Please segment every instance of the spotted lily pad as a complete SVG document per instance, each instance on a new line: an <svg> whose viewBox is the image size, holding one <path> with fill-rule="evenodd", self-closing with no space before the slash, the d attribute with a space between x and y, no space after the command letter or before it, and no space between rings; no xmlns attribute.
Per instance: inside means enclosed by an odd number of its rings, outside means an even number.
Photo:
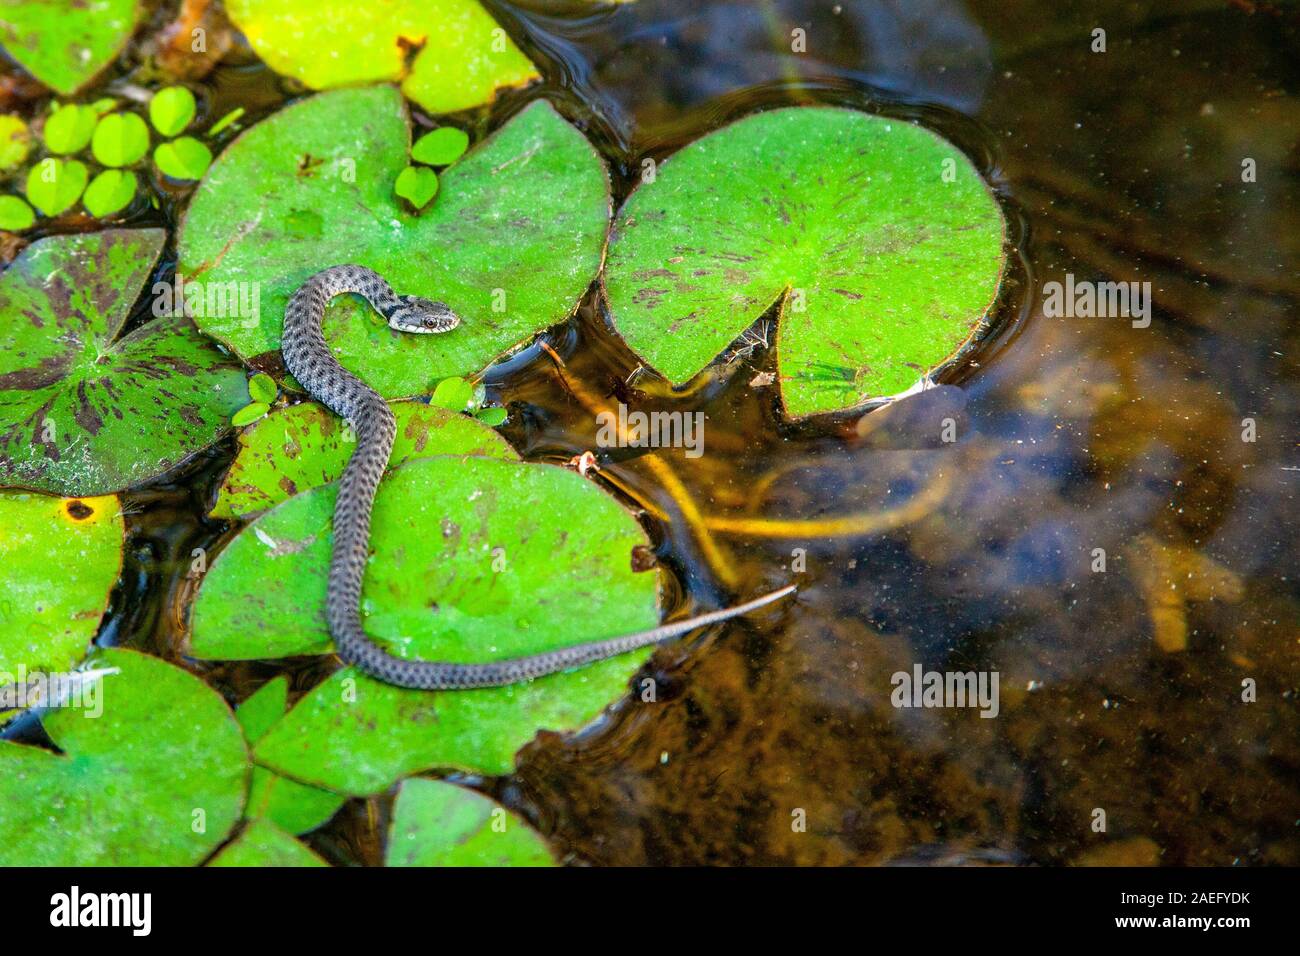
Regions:
<svg viewBox="0 0 1300 956"><path fill-rule="evenodd" d="M21 679L20 672L63 673L84 657L96 632L121 568L124 528L118 500L112 496L78 499L61 499L41 495L0 493L0 593L0 688Z"/></svg>
<svg viewBox="0 0 1300 956"><path fill-rule="evenodd" d="M68 495L90 495L111 492L155 478L219 439L234 411L249 402L242 366L198 333L184 316L158 318L121 337L120 332L162 246L165 233L150 228L48 237L29 245L0 278L0 403L0 483Z"/></svg>
<svg viewBox="0 0 1300 956"><path fill-rule="evenodd" d="M250 822L240 835L212 859L208 866L219 867L267 868L272 867L321 867L329 864L289 834L280 829L268 820L259 819Z"/></svg>
<svg viewBox="0 0 1300 956"><path fill-rule="evenodd" d="M782 399L789 414L800 416L829 412L905 391L962 347L979 328L997 294L1003 263L1003 217L989 189L965 156L954 145L911 123L838 108L789 108L753 115L697 140L661 164L654 180L635 190L616 218L604 280L613 322L632 349L674 383L684 382L702 370L774 303L781 303L776 343Z"/></svg>
<svg viewBox="0 0 1300 956"><path fill-rule="evenodd" d="M254 766L244 815L249 819L265 818L289 833L302 834L321 826L335 814L346 798L339 794L302 784L279 775L263 767ZM254 745L283 715L287 706L288 679L281 676L271 680L241 704L236 711L236 716L249 743Z"/></svg>
<svg viewBox="0 0 1300 956"><path fill-rule="evenodd" d="M51 709L42 716L44 728L61 753L0 740L0 866L172 866L199 863L222 842L240 817L249 769L248 754L240 729L221 697L193 675L160 660L128 649L99 651L93 661L96 667L119 670L99 678L97 719L87 719L93 711L84 707Z"/></svg>
<svg viewBox="0 0 1300 956"><path fill-rule="evenodd" d="M402 657L487 662L655 626L657 622L657 575L633 570L633 549L648 542L634 518L595 486L563 468L472 457L438 457L407 463L384 480L376 502L363 610L368 631ZM341 792L361 794L379 792L401 777L430 767L453 766L489 773L508 772L516 750L542 728L565 730L582 727L625 691L629 677L650 652L643 649L573 671L510 687L438 693L398 689L344 668L308 694L256 744L256 761L294 779ZM214 561L200 589L192 615L192 654L206 659L252 659L327 652L330 644L324 610L335 484L299 494L251 523Z"/></svg>
<svg viewBox="0 0 1300 956"><path fill-rule="evenodd" d="M441 781L415 778L403 781L395 803L385 861L389 867L465 866L484 867L533 867L554 866L555 862L545 842L527 824L486 797L473 791Z"/></svg>
<svg viewBox="0 0 1300 956"><path fill-rule="evenodd" d="M498 89L526 84L540 77L535 67L476 0L379 0L362 6L347 0L227 0L226 10L260 57L276 70L318 90L384 80L402 80L403 93L431 113L448 113L489 103Z"/></svg>
<svg viewBox="0 0 1300 956"><path fill-rule="evenodd" d="M342 420L318 404L307 402L276 410L241 434L238 453L223 482L211 515L222 518L245 518L261 512L298 493L338 479L355 447L355 437ZM501 436L475 419L418 402L399 402L392 405L397 422L397 436L389 465L390 470L412 459L450 454L487 456L516 461L518 456Z"/></svg>
<svg viewBox="0 0 1300 956"><path fill-rule="evenodd" d="M70 94L84 86L115 58L132 33L141 12L138 0L99 0L89 3L84 0L6 0L0 19L0 43L14 59L45 85L63 94Z"/></svg>
<svg viewBox="0 0 1300 956"><path fill-rule="evenodd" d="M418 216L406 211L393 186L406 165L410 134L405 108L395 87L382 86L325 93L290 106L242 134L212 166L189 207L178 247L184 278L209 283L238 283L260 292L258 314L195 317L200 327L254 364L276 365L286 300L306 278L328 265L353 262L378 270L400 292L446 301L465 321L444 335L424 336L395 332L358 297L338 298L326 314L325 334L340 361L390 398L427 394L440 379L476 372L532 334L568 316L598 270L610 211L605 167L588 142L544 101L529 106L443 174L440 195Z"/></svg>

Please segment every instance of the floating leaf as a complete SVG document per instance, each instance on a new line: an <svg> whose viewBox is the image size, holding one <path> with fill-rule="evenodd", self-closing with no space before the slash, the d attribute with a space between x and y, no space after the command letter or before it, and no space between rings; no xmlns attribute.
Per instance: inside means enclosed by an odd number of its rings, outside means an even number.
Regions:
<svg viewBox="0 0 1300 956"><path fill-rule="evenodd" d="M430 399L431 404L451 411L462 412L469 408L474 398L474 387L467 381L458 377L452 377L439 382Z"/></svg>
<svg viewBox="0 0 1300 956"><path fill-rule="evenodd" d="M59 105L46 119L43 130L43 139L50 152L60 155L69 155L80 151L90 144L99 116L92 108L74 103Z"/></svg>
<svg viewBox="0 0 1300 956"><path fill-rule="evenodd" d="M97 161L107 167L129 166L139 161L148 152L149 142L148 128L140 117L133 113L111 113L99 119L92 138L92 153Z"/></svg>
<svg viewBox="0 0 1300 956"><path fill-rule="evenodd" d="M212 162L212 151L202 142L191 137L181 137L173 141L161 143L154 151L154 159L157 166L166 175L177 180L197 180L201 178Z"/></svg>
<svg viewBox="0 0 1300 956"><path fill-rule="evenodd" d="M21 117L11 114L2 114L0 118L0 171L8 171L16 169L25 161L31 146L31 135L28 127Z"/></svg>
<svg viewBox="0 0 1300 956"><path fill-rule="evenodd" d="M360 9L348 0L228 0L226 10L237 27L245 34L256 53L277 72L294 77L316 90L403 78L402 93L431 113L449 113L489 103L500 88L524 85L540 77L535 67L476 0L394 0ZM408 50L418 49L408 71Z"/></svg>
<svg viewBox="0 0 1300 956"><path fill-rule="evenodd" d="M394 188L396 194L410 202L415 209L421 209L431 201L438 191L438 176L431 170L425 167L409 166L398 175Z"/></svg>
<svg viewBox="0 0 1300 956"><path fill-rule="evenodd" d="M178 247L182 274L211 283L260 283L260 323L230 316L195 319L204 330L256 365L278 350L284 306L301 282L330 264L355 262L385 275L397 291L444 301L466 321L447 335L423 336L395 332L360 299L337 298L326 314L325 333L340 361L389 398L427 394L433 382L451 375L471 375L532 334L568 316L599 269L609 214L608 182L604 167L588 142L545 102L531 104L442 175L440 199L419 216L405 212L392 187L407 161L409 131L402 99L394 87L380 86L327 93L296 103L246 131L217 160L189 206Z"/></svg>
<svg viewBox="0 0 1300 956"><path fill-rule="evenodd" d="M174 137L183 131L192 121L196 112L196 103L194 95L188 88L181 86L172 86L163 89L153 96L149 104L150 121L156 130L165 137Z"/></svg>
<svg viewBox="0 0 1300 956"><path fill-rule="evenodd" d="M242 408L232 417L231 424L235 427L242 427L260 419L269 412L269 404L262 402L254 402Z"/></svg>
<svg viewBox="0 0 1300 956"><path fill-rule="evenodd" d="M124 528L118 500L112 496L77 499L64 499L31 494L0 493L0 566L5 569L0 581L0 687L18 680L18 669L49 674L65 672L84 657L98 628L121 568Z"/></svg>
<svg viewBox="0 0 1300 956"><path fill-rule="evenodd" d="M31 227L35 221L35 214L31 207L19 197L4 194L0 199L0 229L12 231L21 231Z"/></svg>
<svg viewBox="0 0 1300 956"><path fill-rule="evenodd" d="M291 496L338 479L355 448L355 438L339 418L318 404L307 402L276 410L239 436L239 450L223 482L211 516L226 519L245 518L268 509ZM391 406L397 422L397 434L389 465L390 470L410 460L438 455L473 455L517 461L516 452L498 435L466 417L416 402L397 402Z"/></svg>
<svg viewBox="0 0 1300 956"><path fill-rule="evenodd" d="M278 391L274 379L264 373L257 373L249 380L249 394L256 401L269 404L275 401Z"/></svg>
<svg viewBox="0 0 1300 956"><path fill-rule="evenodd" d="M633 571L632 549L646 546L646 535L628 512L590 483L561 468L476 458L439 457L407 464L384 479L374 510L370 560L363 600L367 631L403 657L483 662L643 629L657 624L657 575ZM435 766L454 766L489 773L508 772L515 752L540 729L569 730L584 726L626 690L628 678L650 653L644 649L568 672L509 687L435 693L397 689L345 668L308 693L256 746L257 761L295 779L345 793L377 793L404 775ZM202 585L192 613L192 654L211 658L268 658L326 652L330 646L324 611L335 484L297 495L250 525L215 559Z"/></svg>
<svg viewBox="0 0 1300 956"><path fill-rule="evenodd" d="M79 161L48 157L30 169L26 183L26 194L29 201L46 216L57 216L73 206L77 202L86 186L88 175L87 167Z"/></svg>
<svg viewBox="0 0 1300 956"><path fill-rule="evenodd" d="M249 818L264 817L288 833L301 834L321 826L335 814L346 798L342 795L299 783L259 766L254 766L245 815ZM280 676L267 683L238 707L235 714L250 744L255 744L283 715L286 709L288 685L287 677Z"/></svg>
<svg viewBox="0 0 1300 956"><path fill-rule="evenodd" d="M216 441L228 426L231 414L248 402L243 368L200 335L185 317L163 317L147 323L123 337L118 336L165 240L162 230L111 230L98 233L47 237L28 246L0 277L0 313L12 318L0 332L0 474L0 483L71 495L103 494L154 478Z"/></svg>
<svg viewBox="0 0 1300 956"><path fill-rule="evenodd" d="M450 165L462 156L468 148L469 138L467 134L458 128L448 126L436 129L420 137L412 148L411 157L418 162L438 166Z"/></svg>
<svg viewBox="0 0 1300 956"><path fill-rule="evenodd" d="M0 42L14 59L45 85L63 94L70 94L86 84L114 59L133 31L140 12L138 0L97 0L93 4L81 0L6 0L0 22Z"/></svg>
<svg viewBox="0 0 1300 956"><path fill-rule="evenodd" d="M498 427L506 421L508 414L506 408L496 407L480 409L474 416L479 420L492 427Z"/></svg>
<svg viewBox="0 0 1300 956"><path fill-rule="evenodd" d="M83 195L83 203L92 216L99 217L108 216L125 208L134 198L137 186L135 175L129 171L110 169L101 172L91 182Z"/></svg>
<svg viewBox="0 0 1300 956"><path fill-rule="evenodd" d="M784 405L796 417L833 411L906 390L971 339L996 296L1003 263L1003 221L995 199L965 156L953 145L911 123L835 108L790 108L750 116L690 144L663 164L654 181L636 190L620 212L611 238L605 280L612 319L632 349L676 384L697 374L776 301L782 306L776 345Z"/></svg>
<svg viewBox="0 0 1300 956"><path fill-rule="evenodd" d="M45 730L61 753L0 740L0 866L174 866L198 863L220 844L240 817L250 764L241 731L221 697L193 675L162 661L131 650L111 649L96 653L93 664L120 671L100 677L97 692L98 719L86 719L91 711L72 707L47 710L41 719Z"/></svg>
<svg viewBox="0 0 1300 956"><path fill-rule="evenodd" d="M556 865L547 845L527 824L486 797L473 791L441 781L415 778L403 781L395 803L385 860L387 866L416 867L440 866L445 867L539 867Z"/></svg>
<svg viewBox="0 0 1300 956"><path fill-rule="evenodd" d="M328 865L324 860L293 837L265 819L258 819L250 822L236 840L224 848L208 865L212 867L269 868L302 867L323 867Z"/></svg>

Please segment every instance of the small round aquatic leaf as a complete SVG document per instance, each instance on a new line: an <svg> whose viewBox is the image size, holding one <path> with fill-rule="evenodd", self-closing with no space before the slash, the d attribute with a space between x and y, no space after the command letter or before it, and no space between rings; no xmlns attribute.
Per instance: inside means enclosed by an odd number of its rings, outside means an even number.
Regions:
<svg viewBox="0 0 1300 956"><path fill-rule="evenodd" d="M35 221L35 213L30 206L19 197L10 195L2 195L0 199L0 229L12 231L21 231L31 227Z"/></svg>
<svg viewBox="0 0 1300 956"><path fill-rule="evenodd" d="M0 740L0 866L175 866L197 864L219 845L240 817L250 765L241 730L221 697L194 676L163 661L128 649L98 651L91 660L96 668L118 668L98 678L95 707L70 707L47 710L42 717L44 728L61 753ZM103 710L96 719L86 719L95 708Z"/></svg>
<svg viewBox="0 0 1300 956"><path fill-rule="evenodd" d="M74 205L80 197L87 183L88 173L87 167L79 161L48 157L30 168L26 183L26 198L45 215L51 217L59 215Z"/></svg>
<svg viewBox="0 0 1300 956"><path fill-rule="evenodd" d="M249 391L251 398L255 401L269 404L275 401L278 392L275 380L265 373L257 373L249 380Z"/></svg>
<svg viewBox="0 0 1300 956"><path fill-rule="evenodd" d="M468 148L469 138L465 132L455 127L446 126L436 129L425 134L418 139L412 148L412 157L415 161L429 165L442 166L450 165L462 156Z"/></svg>
<svg viewBox="0 0 1300 956"><path fill-rule="evenodd" d="M181 86L172 86L162 89L149 102L149 114L151 123L160 134L166 137L174 137L183 131L195 117L196 103L194 95L188 88Z"/></svg>
<svg viewBox="0 0 1300 956"><path fill-rule="evenodd" d="M152 479L216 441L227 430L230 416L248 401L243 368L197 332L184 316L158 318L119 338L119 334L165 240L162 230L110 230L98 233L47 237L29 245L0 277L0 313L12 318L0 333L0 484L74 495L104 494Z"/></svg>
<svg viewBox="0 0 1300 956"><path fill-rule="evenodd" d="M355 437L340 418L316 403L306 402L276 410L240 435L237 455L226 475L211 515L218 518L241 519L259 513L299 493L338 479L355 448ZM517 461L517 454L502 437L467 417L417 402L398 402L391 405L397 424L397 434L389 465L389 471L410 460L441 455L475 455Z"/></svg>
<svg viewBox="0 0 1300 956"><path fill-rule="evenodd" d="M148 150L149 144L148 128L142 119L134 113L111 113L99 119L92 138L92 153L97 161L106 167L119 167L132 165L140 160Z"/></svg>
<svg viewBox="0 0 1300 956"><path fill-rule="evenodd" d="M269 410L269 404L262 402L254 402L242 408L232 417L231 424L235 427L242 427L256 421L266 415Z"/></svg>
<svg viewBox="0 0 1300 956"><path fill-rule="evenodd" d="M90 107L71 103L58 106L46 119L43 130L43 139L50 152L60 155L69 155L80 151L90 144L98 119L98 114Z"/></svg>
<svg viewBox="0 0 1300 956"><path fill-rule="evenodd" d="M65 672L86 655L121 569L124 528L118 500L112 496L76 499L64 499L33 494L0 493L0 591L0 686L14 682L19 667L48 674Z"/></svg>
<svg viewBox="0 0 1300 956"><path fill-rule="evenodd" d="M569 316L599 269L609 214L608 179L603 165L587 140L542 100L527 107L442 175L439 199L418 216L409 212L392 187L408 160L409 126L398 90L385 86L335 91L298 102L244 132L214 164L190 203L178 245L182 274L211 283L246 282L260 289L259 322L240 316L196 318L202 328L254 365L277 362L283 312L289 296L309 277L329 265L355 262L384 274L397 291L445 302L465 321L445 335L413 335L394 331L360 299L341 295L327 310L324 334L341 362L389 398L427 394L440 378L475 373L540 330Z"/></svg>
<svg viewBox="0 0 1300 956"><path fill-rule="evenodd" d="M250 822L239 836L221 851L208 865L214 867L239 867L250 868L287 867L323 867L328 865L324 860L292 836L265 819L258 819Z"/></svg>
<svg viewBox="0 0 1300 956"><path fill-rule="evenodd" d="M457 377L452 377L439 382L431 396L430 404L456 412L466 411L474 399L474 388L467 380Z"/></svg>
<svg viewBox="0 0 1300 956"><path fill-rule="evenodd" d="M0 115L0 171L9 171L18 168L27 157L31 144L31 135L27 125L20 116L10 114Z"/></svg>
<svg viewBox="0 0 1300 956"><path fill-rule="evenodd" d="M1002 249L1004 224L997 202L967 158L954 145L911 123L839 108L789 108L753 115L697 140L664 162L654 180L634 191L616 218L604 280L613 323L634 351L676 384L697 374L776 301L782 304L776 341L782 400L795 417L834 411L906 390L969 342L995 299L1004 262Z"/></svg>
<svg viewBox="0 0 1300 956"><path fill-rule="evenodd" d="M345 796L310 786L281 776L265 768L254 766L245 813L246 818L264 817L288 833L299 834L315 829L329 820L346 800ZM237 708L236 716L249 743L256 743L285 713L288 685L287 677L280 676L267 683Z"/></svg>
<svg viewBox="0 0 1300 956"><path fill-rule="evenodd" d="M363 609L368 633L406 658L487 662L653 627L657 622L657 574L633 571L632 549L648 544L644 532L629 513L589 482L562 468L481 458L438 457L406 464L385 478L376 501ZM516 751L542 728L564 731L583 727L626 690L628 679L650 654L645 649L522 685L440 693L406 690L383 684L346 667L307 694L256 746L257 762L295 779L340 792L360 794L379 792L404 775L432 767L453 766L488 773L508 773ZM204 657L265 658L327 652L330 644L324 611L331 537L329 529L337 485L299 494L245 528L211 564L192 614L192 651Z"/></svg>
<svg viewBox="0 0 1300 956"><path fill-rule="evenodd" d="M176 140L160 144L154 151L154 159L157 166L166 175L177 180L197 180L201 178L212 162L212 152L203 142L191 137L181 137Z"/></svg>
<svg viewBox="0 0 1300 956"><path fill-rule="evenodd" d="M260 57L279 73L292 76L317 90L384 80L402 80L402 93L431 113L449 113L489 103L498 89L523 85L540 77L535 67L476 0L390 0L361 13L351 0L228 0L226 10ZM418 49L408 69L408 50Z"/></svg>
<svg viewBox="0 0 1300 956"><path fill-rule="evenodd" d="M127 206L135 196L137 181L133 173L125 170L108 169L101 172L91 182L84 193L83 203L89 213L96 217L104 217L118 212Z"/></svg>
<svg viewBox="0 0 1300 956"><path fill-rule="evenodd" d="M476 413L475 417L479 420L492 427L497 427L505 422L508 416L507 409L499 407L482 408Z"/></svg>
<svg viewBox="0 0 1300 956"><path fill-rule="evenodd" d="M541 867L557 865L544 840L522 820L479 793L442 781L413 778L402 782L395 803L385 859L386 866L419 867Z"/></svg>
<svg viewBox="0 0 1300 956"><path fill-rule="evenodd" d="M141 11L138 0L97 0L93 4L80 0L7 0L0 21L0 42L14 59L45 85L66 95L84 86L114 59L131 34Z"/></svg>
<svg viewBox="0 0 1300 956"><path fill-rule="evenodd" d="M396 194L411 203L416 210L421 209L431 201L438 191L438 177L432 170L424 167L409 166L398 175L394 186Z"/></svg>

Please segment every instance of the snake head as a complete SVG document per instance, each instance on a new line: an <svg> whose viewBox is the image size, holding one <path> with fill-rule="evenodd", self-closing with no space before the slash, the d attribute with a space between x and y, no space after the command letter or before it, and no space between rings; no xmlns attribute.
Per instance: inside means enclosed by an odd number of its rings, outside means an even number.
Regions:
<svg viewBox="0 0 1300 956"><path fill-rule="evenodd" d="M446 304L415 296L401 295L402 307L394 311L389 318L389 325L397 331L417 333L440 333L450 331L459 324L460 318Z"/></svg>

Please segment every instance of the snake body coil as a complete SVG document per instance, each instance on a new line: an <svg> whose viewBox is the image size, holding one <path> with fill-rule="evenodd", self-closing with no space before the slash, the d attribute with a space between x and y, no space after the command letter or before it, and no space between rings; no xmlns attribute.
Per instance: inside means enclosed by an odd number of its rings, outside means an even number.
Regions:
<svg viewBox="0 0 1300 956"><path fill-rule="evenodd" d="M338 363L324 340L321 324L328 301L345 291L360 294L397 330L420 333L447 332L459 325L459 318L444 304L394 293L382 276L362 266L344 265L326 269L307 280L290 299L285 312L282 345L285 366L312 396L352 424L357 445L340 479L333 523L333 542L328 581L327 620L339 657L379 680L403 687L436 690L465 689L513 684L631 651L761 607L796 590L790 585L746 603L633 634L571 646L526 657L471 664L409 660L394 656L365 635L359 609L369 545L371 511L376 491L389 459L396 433L394 414L380 395Z"/></svg>

